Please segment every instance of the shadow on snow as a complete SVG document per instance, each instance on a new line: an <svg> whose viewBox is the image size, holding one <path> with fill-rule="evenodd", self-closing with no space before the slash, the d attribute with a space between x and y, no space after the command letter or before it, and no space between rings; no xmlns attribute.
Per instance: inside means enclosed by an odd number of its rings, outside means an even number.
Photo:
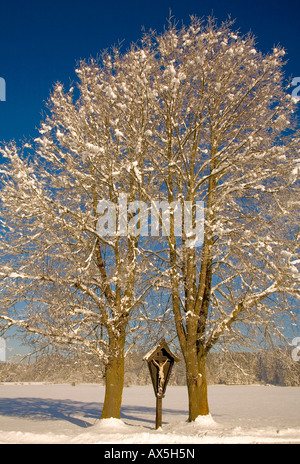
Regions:
<svg viewBox="0 0 300 464"><path fill-rule="evenodd" d="M18 398L0 398L0 415L5 416L37 420L64 420L83 428L92 426L95 420L100 419L103 403L90 403L77 401L53 399L43 398L45 399L30 397ZM134 421L155 424L155 408L138 406L137 407L125 405L122 409L121 414L121 419L133 420ZM186 414L186 411L173 410L165 408L164 413L173 414ZM150 415L153 419L148 418Z"/></svg>

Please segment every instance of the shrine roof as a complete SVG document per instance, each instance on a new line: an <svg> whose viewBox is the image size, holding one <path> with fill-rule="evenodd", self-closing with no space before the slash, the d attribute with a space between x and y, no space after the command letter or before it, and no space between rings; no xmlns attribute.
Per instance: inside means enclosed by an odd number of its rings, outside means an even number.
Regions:
<svg viewBox="0 0 300 464"><path fill-rule="evenodd" d="M163 338L157 346L152 349L142 358L148 362L152 360L155 357L156 353L162 349L164 349L170 357L174 359L175 362L179 362L180 359L171 351L166 342L164 338Z"/></svg>

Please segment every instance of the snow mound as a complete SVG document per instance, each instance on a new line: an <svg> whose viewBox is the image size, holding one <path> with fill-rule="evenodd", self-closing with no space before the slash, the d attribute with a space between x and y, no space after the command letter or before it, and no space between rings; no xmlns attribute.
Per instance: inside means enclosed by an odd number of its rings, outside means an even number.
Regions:
<svg viewBox="0 0 300 464"><path fill-rule="evenodd" d="M101 419L95 423L93 427L93 431L96 431L96 429L102 432L104 431L115 432L113 431L119 432L120 430L125 431L123 430L128 428L128 427L121 419L111 418L107 418L105 419Z"/></svg>
<svg viewBox="0 0 300 464"><path fill-rule="evenodd" d="M209 433L218 433L221 428L220 424L216 422L210 414L203 416L198 416L195 420L190 422L186 420L175 423L171 423L164 426L163 431L165 434L167 433L171 440L171 442L179 443L180 438L186 441L181 442L189 443L189 437L193 437L193 439L206 436Z"/></svg>
<svg viewBox="0 0 300 464"><path fill-rule="evenodd" d="M208 428L214 428L218 427L218 425L210 414L206 415L200 415L196 418L194 422L196 426Z"/></svg>

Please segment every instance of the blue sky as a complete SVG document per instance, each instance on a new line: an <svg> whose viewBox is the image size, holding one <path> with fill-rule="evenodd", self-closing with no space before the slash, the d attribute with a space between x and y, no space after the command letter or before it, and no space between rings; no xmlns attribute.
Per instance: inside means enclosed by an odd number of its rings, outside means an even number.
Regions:
<svg viewBox="0 0 300 464"><path fill-rule="evenodd" d="M287 78L300 76L299 44L300 40L300 3L294 0L277 1L263 0L153 0L149 2L118 0L107 2L100 0L47 0L9 1L0 0L0 77L4 78L6 83L6 101L0 101L0 142L15 139L19 144L20 140L35 138L45 105L54 84L59 81L68 85L76 79L75 68L78 60L95 56L104 49L123 41L124 49L142 36L142 26L146 31L151 28L160 32L166 24L170 8L175 19L188 23L190 15L194 14L201 18L213 14L220 21L225 20L229 14L236 19L236 26L243 34L251 30L257 38L257 48L264 52L270 51L274 45L280 44L286 49L288 62L286 68Z"/></svg>
<svg viewBox="0 0 300 464"><path fill-rule="evenodd" d="M4 78L6 83L6 102L0 101L0 141L29 139L36 136L36 129L39 125L46 101L55 82L60 81L67 85L76 78L74 70L79 59L95 56L104 49L123 41L124 48L140 38L142 25L147 30L151 28L161 32L171 11L176 19L187 23L191 14L206 18L211 12L220 21L226 19L229 13L236 21L236 27L246 34L250 29L257 38L258 48L264 52L268 51L275 45L280 44L286 48L289 62L286 68L287 76L300 76L299 46L300 32L300 4L294 1L246 0L153 0L149 2L116 0L109 2L98 0L48 0L8 1L0 0L0 77Z"/></svg>

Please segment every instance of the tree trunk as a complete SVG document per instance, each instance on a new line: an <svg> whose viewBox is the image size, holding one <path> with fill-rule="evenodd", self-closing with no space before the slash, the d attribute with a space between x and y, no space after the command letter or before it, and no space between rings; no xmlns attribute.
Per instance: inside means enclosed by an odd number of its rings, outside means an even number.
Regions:
<svg viewBox="0 0 300 464"><path fill-rule="evenodd" d="M209 415L208 396L207 386L206 367L206 355L201 355L200 358L198 354L198 365L199 373L201 374L200 389L200 415Z"/></svg>
<svg viewBox="0 0 300 464"><path fill-rule="evenodd" d="M105 396L101 419L110 418L115 418L120 419L122 398L124 379L124 343L120 338L117 343L114 344L115 350L111 350L111 355L105 370Z"/></svg>
<svg viewBox="0 0 300 464"><path fill-rule="evenodd" d="M203 415L208 415L209 411L207 393L207 383L205 367L206 363L206 356L198 357L190 351L190 353L186 353L186 366L187 384L189 404L189 421L194 421L198 416Z"/></svg>

